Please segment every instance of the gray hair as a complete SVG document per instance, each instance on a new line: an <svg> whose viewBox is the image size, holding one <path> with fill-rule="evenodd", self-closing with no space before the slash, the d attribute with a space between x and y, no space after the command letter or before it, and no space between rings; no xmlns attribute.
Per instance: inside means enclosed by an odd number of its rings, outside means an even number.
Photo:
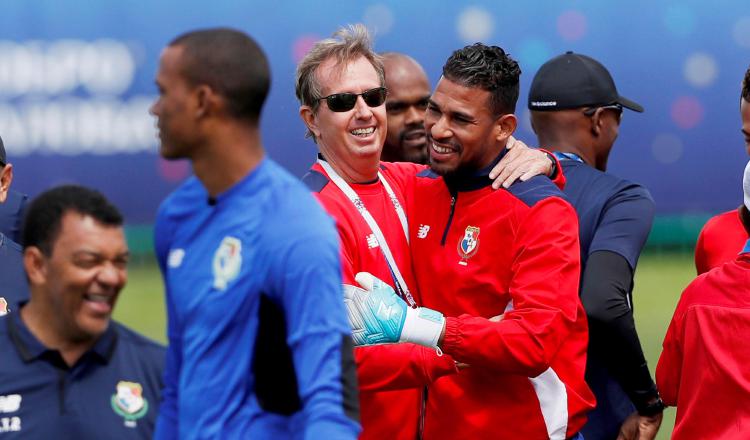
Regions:
<svg viewBox="0 0 750 440"><path fill-rule="evenodd" d="M360 57L365 57L373 66L378 76L381 86L385 86L385 75L382 57L373 51L370 35L365 26L361 24L353 24L339 29L329 38L317 42L299 63L296 70L295 94L301 105L307 105L315 112L317 111L322 93L321 87L316 74L318 67L329 58L335 58L337 67L342 67L347 63L355 60ZM315 137L312 133L308 130L306 137Z"/></svg>

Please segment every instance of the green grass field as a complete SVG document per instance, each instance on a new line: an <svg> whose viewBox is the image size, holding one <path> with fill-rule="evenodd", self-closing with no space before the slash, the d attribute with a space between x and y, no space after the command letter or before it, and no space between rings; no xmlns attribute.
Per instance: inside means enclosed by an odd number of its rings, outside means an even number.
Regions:
<svg viewBox="0 0 750 440"><path fill-rule="evenodd" d="M686 254L662 254L648 253L641 258L636 276L634 298L637 327L651 370L653 374L661 349L661 344L675 306L681 292L684 288L695 276L692 255ZM130 269L128 285L121 295L115 314L116 319L158 341L165 342L165 309L163 299L163 286L157 267L150 259L133 263ZM669 439L674 421L674 408L666 410L664 422L657 439Z"/></svg>

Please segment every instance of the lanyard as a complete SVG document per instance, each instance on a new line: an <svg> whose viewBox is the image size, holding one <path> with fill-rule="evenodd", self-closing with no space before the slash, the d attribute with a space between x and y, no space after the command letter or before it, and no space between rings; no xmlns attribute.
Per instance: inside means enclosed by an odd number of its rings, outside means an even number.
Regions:
<svg viewBox="0 0 750 440"><path fill-rule="evenodd" d="M556 152L552 153L559 159L557 160L571 160L576 161L581 163L585 163L584 162L581 157L574 153Z"/></svg>
<svg viewBox="0 0 750 440"><path fill-rule="evenodd" d="M746 253L750 252L750 239L748 239L745 244L743 250L742 249L741 253Z"/></svg>
<svg viewBox="0 0 750 440"><path fill-rule="evenodd" d="M397 266L383 234L376 222L365 206L360 197L356 193L336 172L325 160L318 159L318 162L328 175L331 180L349 199L356 208L369 227L374 235L385 258L395 282L396 289L403 298L411 307L415 307L416 303L413 298ZM404 210L386 179L378 171L378 176L379 180L383 185L399 218L407 243L409 242L408 224Z"/></svg>

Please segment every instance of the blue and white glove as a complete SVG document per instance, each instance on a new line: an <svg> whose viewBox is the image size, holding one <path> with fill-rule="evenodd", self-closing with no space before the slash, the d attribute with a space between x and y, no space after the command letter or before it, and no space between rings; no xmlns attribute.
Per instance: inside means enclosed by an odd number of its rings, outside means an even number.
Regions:
<svg viewBox="0 0 750 440"><path fill-rule="evenodd" d="M427 308L410 308L395 292L392 287L367 272L361 272L356 275L355 279L362 288L344 284L344 297L350 324L353 330L353 338L356 346L402 342L409 342L429 347L436 348L445 324L445 318L441 313Z"/></svg>

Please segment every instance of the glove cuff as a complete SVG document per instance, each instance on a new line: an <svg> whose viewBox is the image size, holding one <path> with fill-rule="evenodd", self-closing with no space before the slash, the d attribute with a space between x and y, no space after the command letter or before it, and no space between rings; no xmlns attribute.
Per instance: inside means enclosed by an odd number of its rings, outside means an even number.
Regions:
<svg viewBox="0 0 750 440"><path fill-rule="evenodd" d="M400 339L401 342L409 342L433 348L436 348L445 323L445 317L439 312L428 308L421 307L417 308L407 308L406 317Z"/></svg>

